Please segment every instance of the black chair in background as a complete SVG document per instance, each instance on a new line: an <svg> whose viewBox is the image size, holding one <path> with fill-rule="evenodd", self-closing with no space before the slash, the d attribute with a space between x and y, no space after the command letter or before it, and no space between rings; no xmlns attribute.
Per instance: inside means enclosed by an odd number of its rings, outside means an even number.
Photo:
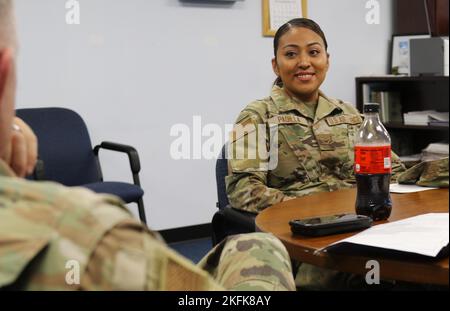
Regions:
<svg viewBox="0 0 450 311"><path fill-rule="evenodd" d="M214 215L212 219L212 242L214 246L228 236L235 234L255 232L255 214L235 209L230 206L226 192L225 178L228 174L228 161L226 157L226 145L224 145L220 155L216 163L216 179L218 198L216 206L219 210Z"/></svg>
<svg viewBox="0 0 450 311"><path fill-rule="evenodd" d="M114 194L127 203L137 202L140 220L146 224L146 220L143 199L144 192L140 186L139 174L140 170L140 162L138 152L131 146L110 142L104 142L92 148L90 137L85 123L79 114L69 109L63 108L29 108L29 109L16 109L16 115L28 123L35 133L38 139L39 147L38 164L34 174L27 178L31 179L55 181L67 186L82 186L90 189L98 193ZM100 148L124 153L128 155L133 178L133 184L122 182L104 181L98 156Z"/></svg>

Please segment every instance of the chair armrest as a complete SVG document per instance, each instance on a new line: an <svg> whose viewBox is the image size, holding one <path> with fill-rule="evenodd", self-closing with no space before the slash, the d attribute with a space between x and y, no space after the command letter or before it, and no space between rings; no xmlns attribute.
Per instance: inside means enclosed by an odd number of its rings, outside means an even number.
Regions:
<svg viewBox="0 0 450 311"><path fill-rule="evenodd" d="M125 153L128 155L131 170L133 174L134 184L140 186L140 183L138 174L141 168L140 163L139 156L137 151L134 147L127 145L111 142L104 141L99 145L95 146L93 150L95 155L98 156L99 150L103 149Z"/></svg>
<svg viewBox="0 0 450 311"><path fill-rule="evenodd" d="M256 214L251 213L235 209L227 205L227 206L217 211L214 215L211 222L212 226L212 241L214 246L225 238L230 235L255 232L255 220Z"/></svg>
<svg viewBox="0 0 450 311"><path fill-rule="evenodd" d="M227 205L223 210L222 208L223 214L227 220L231 223L235 224L240 227L246 230L248 230L248 232L254 232L255 230L255 222L256 214L240 210L234 208L229 205Z"/></svg>
<svg viewBox="0 0 450 311"><path fill-rule="evenodd" d="M44 165L44 161L41 159L37 159L36 164L32 173L26 176L26 179L30 180L41 181L45 180L45 174Z"/></svg>
<svg viewBox="0 0 450 311"><path fill-rule="evenodd" d="M37 159L35 167L33 173L34 180L44 180L45 178L45 172L44 165L44 161L40 159Z"/></svg>

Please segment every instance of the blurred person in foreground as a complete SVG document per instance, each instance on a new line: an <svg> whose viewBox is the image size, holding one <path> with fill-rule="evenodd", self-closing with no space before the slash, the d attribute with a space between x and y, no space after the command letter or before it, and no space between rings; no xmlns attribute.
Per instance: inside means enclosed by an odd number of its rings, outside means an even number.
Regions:
<svg viewBox="0 0 450 311"><path fill-rule="evenodd" d="M296 290L288 254L281 242L271 235L259 233L229 237L212 250L196 265L169 249L157 235L131 216L120 199L109 195L100 195L83 188L70 188L51 182L37 182L25 181L22 177L33 171L37 152L35 136L26 124L14 117L16 78L15 60L17 48L13 17L12 0L0 0L0 289L41 290L269 290Z"/></svg>

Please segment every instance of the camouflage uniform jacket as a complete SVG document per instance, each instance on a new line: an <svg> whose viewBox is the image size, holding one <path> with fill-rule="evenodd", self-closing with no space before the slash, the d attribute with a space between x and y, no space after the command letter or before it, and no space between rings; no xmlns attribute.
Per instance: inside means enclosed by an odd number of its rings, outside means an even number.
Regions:
<svg viewBox="0 0 450 311"><path fill-rule="evenodd" d="M357 109L350 105L341 101L329 98L320 92L315 115L311 115L305 104L287 95L283 88L274 85L270 97L250 103L238 116L229 147L229 174L226 178L226 188L229 200L233 207L252 212L256 212L281 201L287 196L296 197L324 191L332 191L342 188L349 188L354 184L353 163L354 157L353 153L354 139L362 120L361 116ZM278 133L277 165L264 167L262 159L255 150L259 150L258 140L253 144L249 138L251 130L242 130L242 127L257 129L259 124L265 125L268 130L275 128ZM405 168L394 153L392 159L393 178ZM276 137L267 132L266 149L271 145L270 137ZM247 154L258 154L258 156L251 158ZM238 157L239 151L246 156Z"/></svg>
<svg viewBox="0 0 450 311"><path fill-rule="evenodd" d="M231 237L216 247L196 266L167 247L158 236L132 217L120 199L109 195L100 195L83 188L70 188L51 182L32 182L16 177L6 164L0 159L0 288L34 290L206 290L237 289L294 290L295 286L288 254L281 242L271 235L258 233Z"/></svg>
<svg viewBox="0 0 450 311"><path fill-rule="evenodd" d="M444 158L422 162L417 164L398 175L397 183L410 184L415 184L420 186L433 187L449 187L449 156Z"/></svg>

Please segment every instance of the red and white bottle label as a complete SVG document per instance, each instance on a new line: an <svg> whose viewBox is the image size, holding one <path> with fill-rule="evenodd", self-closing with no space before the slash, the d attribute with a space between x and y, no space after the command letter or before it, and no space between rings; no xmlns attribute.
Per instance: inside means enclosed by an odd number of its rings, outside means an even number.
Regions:
<svg viewBox="0 0 450 311"><path fill-rule="evenodd" d="M360 174L384 174L391 173L391 145L386 145L384 146L355 146L354 150L355 152L355 162L354 169L355 173Z"/></svg>

